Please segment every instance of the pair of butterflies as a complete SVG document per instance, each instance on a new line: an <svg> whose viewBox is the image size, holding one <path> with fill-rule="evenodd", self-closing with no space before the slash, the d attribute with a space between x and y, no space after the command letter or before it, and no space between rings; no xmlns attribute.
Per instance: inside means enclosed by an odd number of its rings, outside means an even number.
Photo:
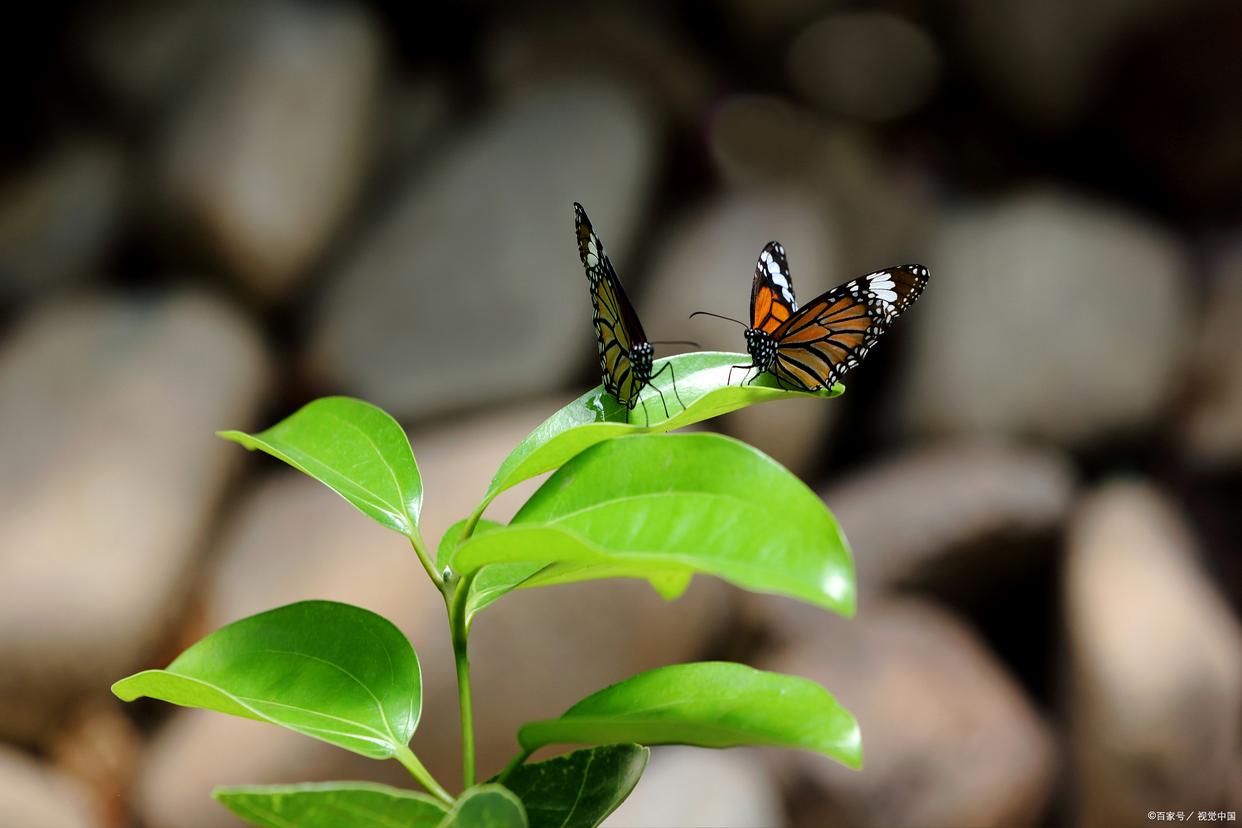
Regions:
<svg viewBox="0 0 1242 828"><path fill-rule="evenodd" d="M752 364L738 367L772 373L780 385L809 392L832 386L846 372L858 365L886 329L918 298L929 278L928 270L920 265L905 265L878 271L827 291L799 309L784 249L776 240L764 246L757 263L751 290L750 321L744 336ZM658 375L673 370L670 362L653 375L653 348L582 205L574 203L578 250L589 281L604 389L630 411L638 405L640 392ZM666 410L662 392L656 387Z"/></svg>

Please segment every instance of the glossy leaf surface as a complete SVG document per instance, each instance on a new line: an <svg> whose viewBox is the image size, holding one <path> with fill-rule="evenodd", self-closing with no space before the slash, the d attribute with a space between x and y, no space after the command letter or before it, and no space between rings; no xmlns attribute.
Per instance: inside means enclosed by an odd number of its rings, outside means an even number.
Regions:
<svg viewBox="0 0 1242 828"><path fill-rule="evenodd" d="M469 789L463 793L440 823L437 828L528 828L524 807L518 797L506 788L496 784L482 784Z"/></svg>
<svg viewBox="0 0 1242 828"><path fill-rule="evenodd" d="M280 459L331 488L365 514L386 527L408 535L418 525L423 495L421 477L406 434L397 422L380 408L360 400L346 397L327 397L312 402L272 427L253 435L238 431L221 431L218 435L252 450L260 450Z"/></svg>
<svg viewBox="0 0 1242 828"><path fill-rule="evenodd" d="M213 791L214 798L240 818L260 828L340 828L345 825L354 828L436 828L448 812L446 806L428 795L369 782L327 782L286 785L221 787Z"/></svg>
<svg viewBox="0 0 1242 828"><path fill-rule="evenodd" d="M599 385L551 416L527 436L502 463L487 492L485 503L512 485L555 468L593 444L622 435L673 430L761 402L802 397L832 398L844 392L844 385L814 393L781 389L771 374L762 374L752 383L743 385L749 374L738 368L729 373L730 366L749 364L749 356L740 353L700 352L656 360L653 371L659 373L667 364L673 367L654 379L640 397L647 404L628 411ZM662 393L670 415L666 416L657 390ZM685 409L676 401L679 395ZM673 373L677 377L675 394Z"/></svg>
<svg viewBox="0 0 1242 828"><path fill-rule="evenodd" d="M409 750L407 745L417 725L421 710L421 677L417 656L405 636L387 620L367 610L336 602L312 601L297 603L246 618L215 631L185 651L164 670L147 670L114 683L113 692L125 702L145 696L188 707L197 707L276 724L372 758L389 758Z"/></svg>
<svg viewBox="0 0 1242 828"><path fill-rule="evenodd" d="M545 761L521 765L508 775L503 784L519 796L525 806L530 828L595 828L627 798L639 780L648 762L649 749L635 744L596 746Z"/></svg>
<svg viewBox="0 0 1242 828"><path fill-rule="evenodd" d="M855 769L862 766L861 738L856 720L821 686L804 678L756 670L736 663L709 662L669 666L642 673L589 696L555 719L526 724L519 730L519 741L526 750L550 744L605 744L631 741L642 745L681 744L713 748L752 745L798 748L820 753Z"/></svg>
<svg viewBox="0 0 1242 828"><path fill-rule="evenodd" d="M855 600L853 567L847 544L831 513L811 490L771 458L736 440L712 433L673 435L640 435L598 443L567 462L531 497L509 525L479 533L453 551L450 565L458 572L470 573L495 564L542 565L522 586L543 585L602 577L631 577L665 581L674 595L693 572L715 575L747 590L788 596L845 614L852 614Z"/></svg>

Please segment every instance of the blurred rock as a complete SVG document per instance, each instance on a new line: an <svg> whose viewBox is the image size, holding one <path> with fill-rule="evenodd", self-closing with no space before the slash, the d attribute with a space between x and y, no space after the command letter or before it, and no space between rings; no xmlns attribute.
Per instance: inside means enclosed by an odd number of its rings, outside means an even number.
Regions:
<svg viewBox="0 0 1242 828"><path fill-rule="evenodd" d="M124 158L119 148L103 138L86 137L70 140L0 188L0 300L10 300L63 287L88 276L119 223L123 207Z"/></svg>
<svg viewBox="0 0 1242 828"><path fill-rule="evenodd" d="M312 370L401 415L414 416L487 403L558 387L577 371L595 363L587 285L575 250L571 202L583 202L623 279L632 287L634 264L628 254L653 171L654 125L631 98L609 85L566 81L515 96L452 145L451 151L408 188L333 277L312 344Z"/></svg>
<svg viewBox="0 0 1242 828"><path fill-rule="evenodd" d="M1196 546L1184 521L1158 492L1140 483L1114 483L1101 488L1082 503L1071 530L1065 582L1065 609L1071 656L1072 720L1078 774L1079 822L1086 826L1129 825L1149 810L1230 808L1229 797L1242 743L1242 630L1198 563Z"/></svg>
<svg viewBox="0 0 1242 828"><path fill-rule="evenodd" d="M725 98L712 111L709 124L708 147L713 160L723 177L736 183L753 184L768 181L799 181L817 161L828 138L829 128L812 112L781 97L758 94L737 94Z"/></svg>
<svg viewBox="0 0 1242 828"><path fill-rule="evenodd" d="M48 755L56 767L89 793L92 811L103 825L117 827L129 825L131 820L129 796L144 744L136 725L127 715L122 704L115 699L92 699L69 713L48 746Z"/></svg>
<svg viewBox="0 0 1242 828"><path fill-rule="evenodd" d="M1191 321L1187 292L1188 264L1184 251L1170 234L1107 206L1053 191L1036 191L947 216L926 260L933 276L925 294L901 325L909 338L898 415L907 430L920 433L980 433L1033 436L1063 444L1077 444L1150 426L1163 412L1180 378Z"/></svg>
<svg viewBox="0 0 1242 828"><path fill-rule="evenodd" d="M376 188L382 192L408 171L419 167L422 161L434 156L433 147L446 133L453 106L449 89L441 78L425 77L393 84L387 88L379 116L377 159L371 171L371 179L380 179Z"/></svg>
<svg viewBox="0 0 1242 828"><path fill-rule="evenodd" d="M173 212L190 225L190 232L205 239L250 291L267 300L287 298L330 240L352 202L367 165L380 76L381 42L376 26L360 5L301 4L270 0L249 10L228 44L227 59L218 60L177 117L165 149L163 193Z"/></svg>
<svg viewBox="0 0 1242 828"><path fill-rule="evenodd" d="M1242 351L1242 245L1228 255L1216 269L1216 278L1205 306L1206 312L1197 338L1192 370L1193 394L1182 428L1183 439L1197 462L1206 466L1237 464L1242 458L1242 361L1237 357Z"/></svg>
<svg viewBox="0 0 1242 828"><path fill-rule="evenodd" d="M625 5L609 7L582 5L556 8L555 12L520 15L490 33L481 51L490 83L501 92L509 93L562 77L596 77L630 85L643 100L658 106L663 113L694 128L711 102L715 82L696 45L681 38L653 6L638 11Z"/></svg>
<svg viewBox="0 0 1242 828"><path fill-rule="evenodd" d="M1066 128L1081 120L1098 97L1108 61L1121 41L1148 22L1159 21L1184 5L1166 0L1026 0L998 3L988 0L955 0L949 18L956 24L964 53L974 63L976 80L991 92L994 101L1031 126L1052 129Z"/></svg>
<svg viewBox="0 0 1242 828"><path fill-rule="evenodd" d="M179 613L181 593L205 529L236 459L212 434L217 427L250 425L266 376L265 355L253 331L228 309L202 296L184 294L141 301L97 298L46 308L22 321L11 333L0 356L0 454L6 461L0 488L0 654L0 735L25 740L38 739L78 695L106 696L108 685L142 663Z"/></svg>
<svg viewBox="0 0 1242 828"><path fill-rule="evenodd" d="M247 26L247 4L238 0L184 0L178 3L145 0L112 6L107 13L95 16L80 34L79 51L92 76L119 111L145 118L158 115L175 106L186 89L193 87L213 59L230 52L232 39Z"/></svg>
<svg viewBox="0 0 1242 828"><path fill-rule="evenodd" d="M883 154L863 130L831 121L778 97L740 94L726 99L717 107L709 126L709 151L722 176L740 186L789 187L831 213L837 226L839 277L833 284L897 263L922 260L927 249L923 240L931 222L929 174L904 158Z"/></svg>
<svg viewBox="0 0 1242 828"><path fill-rule="evenodd" d="M634 792L603 824L603 828L737 828L777 828L785 824L780 796L761 758L753 751L741 749L711 750L678 746L660 746L653 748L650 762Z"/></svg>
<svg viewBox="0 0 1242 828"><path fill-rule="evenodd" d="M823 684L858 719L863 736L865 769L858 773L814 754L787 752L772 753L786 783L809 777L820 792L808 824L862 826L930 825L941 826L1031 825L1039 822L1057 770L1053 736L1018 688L971 631L947 613L927 603L908 600L870 603L853 621L824 617L819 624L807 627L803 640L764 660L764 668L811 678Z"/></svg>
<svg viewBox="0 0 1242 828"><path fill-rule="evenodd" d="M1170 4L1176 11L1146 25L1115 60L1110 79L1087 129L1099 129L1099 142L1108 154L1097 165L1116 165L1118 169L1104 173L1110 180L1127 182L1127 188L1142 191L1163 211L1178 210L1211 224L1220 215L1236 218L1242 183L1242 109L1236 105L1235 64L1230 57L1242 47L1242 5L1217 0Z"/></svg>
<svg viewBox="0 0 1242 828"><path fill-rule="evenodd" d="M771 42L788 36L800 26L820 15L827 9L847 5L843 0L727 0L721 5L740 49L757 41L766 47Z"/></svg>
<svg viewBox="0 0 1242 828"><path fill-rule="evenodd" d="M322 486L293 472L277 474L242 499L235 520L222 538L223 558L211 586L209 629L272 607L310 598L343 600L387 616L408 634L421 660L425 706L412 747L442 784L456 788L460 774L455 674L442 603L405 539L371 522ZM592 583L512 594L479 616L470 642L480 777L496 773L516 752L515 730L524 721L555 716L585 695L644 669L698 657L728 609L721 584L703 579L675 604L664 603L644 584L632 582ZM223 716L179 711L154 740L139 783L139 811L152 828L211 828L234 824L206 804L213 785L337 778L377 779L409 785L408 774L396 763L377 763L277 728ZM427 492L422 529L429 545L476 504L506 452L565 400L550 399L411 435ZM488 516L507 520L538 483L531 480L500 496Z"/></svg>
<svg viewBox="0 0 1242 828"><path fill-rule="evenodd" d="M913 112L927 101L939 80L941 57L935 44L923 29L896 15L875 10L839 13L823 17L802 31L791 44L787 59L787 70L791 85L805 98L836 114L866 121L889 121Z"/></svg>
<svg viewBox="0 0 1242 828"><path fill-rule="evenodd" d="M823 496L843 528L853 550L860 590L871 590L910 582L983 581L1016 564L1012 560L997 560L997 547L1055 533L1069 513L1075 491L1073 470L1067 458L1055 452L989 443L952 443L898 455L835 483Z"/></svg>
<svg viewBox="0 0 1242 828"><path fill-rule="evenodd" d="M654 339L690 338L706 349L746 353L741 327L710 317L685 318L692 311L702 309L744 320L749 312L750 289L757 258L765 242L779 239L787 250L795 289L805 301L830 286L837 270L837 240L832 220L818 205L795 193L784 191L761 192L745 191L711 201L674 226L656 256L651 282L637 300L646 333ZM791 400L751 407L728 416L724 421L727 430L769 454L799 474L813 471L841 403L812 400ZM659 354L691 350L681 346L657 346ZM735 370L733 382L742 382L746 372ZM746 356L738 364L750 362Z"/></svg>
<svg viewBox="0 0 1242 828"><path fill-rule="evenodd" d="M81 792L67 779L13 749L0 745L0 811L7 825L29 828L101 828L105 824L92 819Z"/></svg>

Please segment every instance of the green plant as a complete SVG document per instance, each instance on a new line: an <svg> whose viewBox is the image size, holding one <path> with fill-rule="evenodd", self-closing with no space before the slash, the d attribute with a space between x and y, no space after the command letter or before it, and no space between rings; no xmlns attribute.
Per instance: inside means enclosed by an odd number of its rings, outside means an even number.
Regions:
<svg viewBox="0 0 1242 828"><path fill-rule="evenodd" d="M528 723L517 733L520 750L507 768L485 784L476 784L468 644L471 623L480 611L512 590L603 578L643 578L668 600L683 593L695 572L714 575L742 588L792 597L849 616L854 610L854 577L849 551L834 519L815 494L776 462L741 442L711 433L661 434L756 402L796 396L835 397L842 386L813 395L778 389L768 376L744 387L727 384L727 370L739 354L701 353L672 357L684 407L643 427L627 422L628 412L597 387L544 421L505 458L478 507L443 536L434 556L419 531L423 484L405 432L387 413L365 402L340 396L317 400L262 433L222 432L222 437L270 454L324 483L376 522L405 536L445 600L457 669L463 767L462 793L455 797L430 775L410 747L422 702L419 660L407 639L384 618L358 607L326 601L305 601L243 619L206 636L162 670L143 671L115 683L113 693L127 701L143 696L277 724L365 756L400 761L426 790L426 794L361 782L219 788L214 797L241 817L258 826L458 826L465 828L596 826L630 793L647 763L649 745L674 743L716 748L744 745L786 746L815 751L857 769L862 761L857 722L823 688L807 680L725 663L682 664L651 670L594 693L555 718ZM556 469L506 526L482 518L495 495L523 480ZM588 746L546 761L527 763L534 750L557 743Z"/></svg>

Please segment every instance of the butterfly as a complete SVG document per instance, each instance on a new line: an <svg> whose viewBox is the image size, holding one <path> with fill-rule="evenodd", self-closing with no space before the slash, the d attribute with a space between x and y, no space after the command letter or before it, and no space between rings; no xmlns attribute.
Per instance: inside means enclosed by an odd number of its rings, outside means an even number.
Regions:
<svg viewBox="0 0 1242 828"><path fill-rule="evenodd" d="M845 373L857 366L892 323L918 298L930 277L927 268L916 264L891 267L851 281L823 293L801 308L797 304L784 247L774 240L765 245L757 262L751 291L750 322L744 334L752 364L738 367L773 373L780 385L810 392L834 385Z"/></svg>
<svg viewBox="0 0 1242 828"><path fill-rule="evenodd" d="M653 375L653 346L647 338L637 314L625 293L614 268L583 207L574 202L575 225L579 254L587 276L593 308L593 322L597 337L600 365L605 391L613 396L628 410L633 410L639 402L640 393L654 378L667 371L672 373L673 389L679 403L681 399L677 393L675 372L671 363L667 363ZM658 387L653 386L659 395L667 418L668 410L664 396Z"/></svg>

